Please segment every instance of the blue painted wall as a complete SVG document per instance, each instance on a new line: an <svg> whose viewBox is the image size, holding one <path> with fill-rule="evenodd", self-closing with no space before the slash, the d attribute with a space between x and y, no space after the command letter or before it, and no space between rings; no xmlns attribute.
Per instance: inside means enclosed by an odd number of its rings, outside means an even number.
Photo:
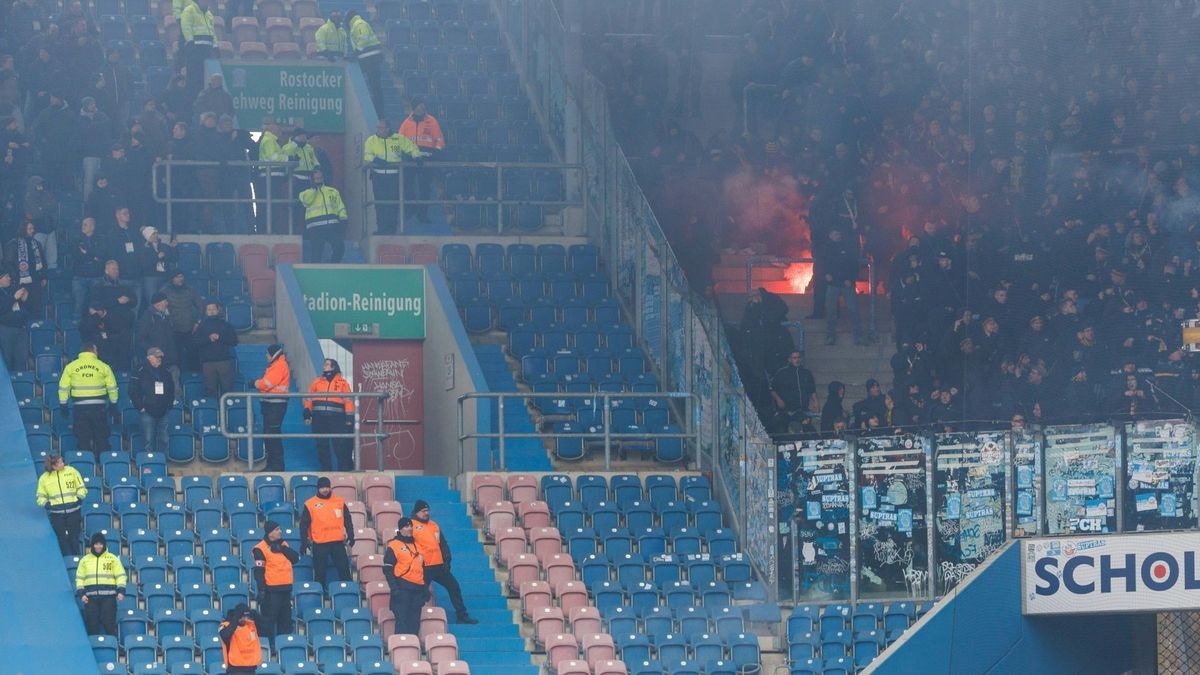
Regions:
<svg viewBox="0 0 1200 675"><path fill-rule="evenodd" d="M96 667L74 595L74 582L68 579L56 539L43 510L35 504L36 479L43 467L34 466L7 369L0 361L0 494L5 495L5 515L0 520L0 618L0 671L20 675L96 672Z"/></svg>
<svg viewBox="0 0 1200 675"><path fill-rule="evenodd" d="M1096 675L1129 671L1141 656L1153 657L1155 638L1155 615L1092 615L1028 618L1021 615L1020 544L1011 544L990 564L953 596L943 600L913 629L870 672L883 674L900 673L951 673L955 675L1017 673L1028 675L1040 673L1084 673Z"/></svg>

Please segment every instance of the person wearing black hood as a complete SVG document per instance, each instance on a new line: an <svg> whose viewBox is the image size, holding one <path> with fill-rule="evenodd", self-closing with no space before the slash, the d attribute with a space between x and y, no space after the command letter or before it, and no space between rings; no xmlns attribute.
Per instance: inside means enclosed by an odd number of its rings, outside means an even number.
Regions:
<svg viewBox="0 0 1200 675"><path fill-rule="evenodd" d="M239 342L236 332L221 314L222 310L220 303L211 299L205 306L205 315L194 327L191 335L204 380L206 395L213 398L219 398L222 393L233 391L233 350Z"/></svg>
<svg viewBox="0 0 1200 675"><path fill-rule="evenodd" d="M856 429L861 427L869 417L876 416L881 420L885 418L887 414L886 400L879 383L876 379L872 378L866 381L867 397L855 403L852 408L852 417L851 426Z"/></svg>
<svg viewBox="0 0 1200 675"><path fill-rule="evenodd" d="M424 566L425 583L432 595L432 583L436 582L446 590L456 612L457 622L461 624L475 624L479 622L470 616L464 603L460 586L450 569L451 555L449 545L436 522L431 521L429 502L417 499L412 509L413 525L413 537Z"/></svg>
<svg viewBox="0 0 1200 675"><path fill-rule="evenodd" d="M227 667L225 675L253 675L257 673L262 660L261 646L257 624L258 618L245 603L240 603L227 613L224 621L220 624L218 633L221 641L223 660Z"/></svg>
<svg viewBox="0 0 1200 675"><path fill-rule="evenodd" d="M252 549L254 564L253 574L256 585L258 610L262 621L258 625L260 634L273 642L274 637L293 632L292 611L293 565L299 561L299 554L283 540L283 532L278 522L269 519L263 526L264 537Z"/></svg>
<svg viewBox="0 0 1200 675"><path fill-rule="evenodd" d="M395 538L388 543L384 556L384 575L391 591L389 606L395 618L395 633L417 635L420 628L420 613L427 597L426 580L424 571L425 564L413 537L413 522L411 518L404 517L399 520Z"/></svg>
<svg viewBox="0 0 1200 675"><path fill-rule="evenodd" d="M311 424L315 434L343 434L353 431L354 399L338 395L352 391L348 383L341 374L340 367L336 360L325 359L321 375L314 379L308 390L310 394L323 393L328 395L322 397L305 399L303 416L306 424ZM318 459L322 471L354 471L353 442L351 438L317 437L316 442Z"/></svg>
<svg viewBox="0 0 1200 675"><path fill-rule="evenodd" d="M301 553L307 552L311 543L314 577L319 583L327 584L327 562L332 558L340 581L351 581L351 574L346 549L353 546L355 540L353 522L344 500L333 493L330 478L322 476L317 480L317 494L306 501L301 511L300 529L301 541Z"/></svg>
<svg viewBox="0 0 1200 675"><path fill-rule="evenodd" d="M85 625L88 635L108 635L117 636L117 603L123 600L127 579L126 571L118 557L107 549L106 535L102 532L95 532L91 538L88 552L80 559L76 572L76 594L83 604Z"/></svg>
<svg viewBox="0 0 1200 675"><path fill-rule="evenodd" d="M835 423L839 421L845 422L845 411L843 405L845 390L844 384L836 380L829 383L827 387L827 398L821 412L821 432L833 430Z"/></svg>
<svg viewBox="0 0 1200 675"><path fill-rule="evenodd" d="M124 203L122 198L112 187L106 174L101 174L94 180L94 185L84 205L84 216L95 219L98 229L105 234L111 234L116 228L115 210Z"/></svg>

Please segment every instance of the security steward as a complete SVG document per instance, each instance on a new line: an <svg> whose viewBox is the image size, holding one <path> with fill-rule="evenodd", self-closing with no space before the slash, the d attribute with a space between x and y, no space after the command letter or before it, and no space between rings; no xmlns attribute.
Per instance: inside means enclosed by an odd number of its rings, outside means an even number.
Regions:
<svg viewBox="0 0 1200 675"><path fill-rule="evenodd" d="M432 171L424 166L426 161L436 161L436 155L446 148L445 139L438 120L428 112L424 98L414 97L410 102L411 112L402 122L399 128L399 133L414 142L420 150L420 156L416 167L405 171L405 200L434 200L435 196L432 187ZM418 204L409 211L417 220L428 221L428 204Z"/></svg>
<svg viewBox="0 0 1200 675"><path fill-rule="evenodd" d="M314 434L352 433L354 421L354 404L352 398L339 396L335 394L352 392L350 386L341 374L340 367L336 360L326 359L323 364L323 372L310 385L308 393L325 393L330 395L304 400L304 419L306 424L311 424ZM316 442L318 460L323 471L354 471L353 438L339 438L317 437Z"/></svg>
<svg viewBox="0 0 1200 675"><path fill-rule="evenodd" d="M384 574L390 589L390 599L389 606L395 617L395 634L419 634L421 609L427 597L427 592L424 561L414 540L412 519L406 517L399 520L395 538L388 543L384 556Z"/></svg>
<svg viewBox="0 0 1200 675"><path fill-rule="evenodd" d="M364 162L369 168L372 187L375 201L376 223L376 234L383 235L395 234L399 223L400 165L405 156L415 159L420 156L421 151L413 141L397 132L391 131L388 120L379 118L376 133L368 138L364 145Z"/></svg>
<svg viewBox="0 0 1200 675"><path fill-rule="evenodd" d="M299 195L312 186L312 173L320 168L320 160L316 148L310 144L308 132L302 128L297 128L292 131L290 140L280 148L287 161L295 161L296 165L292 170L292 195ZM292 220L295 223L300 219L296 218Z"/></svg>
<svg viewBox="0 0 1200 675"><path fill-rule="evenodd" d="M351 581L351 575L346 548L354 545L354 531L352 519L343 499L332 493L330 478L322 476L317 483L317 494L306 501L302 510L300 523L301 537L301 553L307 553L311 542L314 578L317 582L327 586L327 575L328 561L332 558L340 581Z"/></svg>
<svg viewBox="0 0 1200 675"><path fill-rule="evenodd" d="M349 37L346 30L341 24L341 12L332 9L329 14L327 22L320 26L315 33L314 39L318 56L333 61L344 59L349 51Z"/></svg>
<svg viewBox="0 0 1200 675"><path fill-rule="evenodd" d="M117 636L117 603L123 600L127 579L126 572L119 558L107 550L106 536L101 532L95 532L91 538L89 551L82 557L76 570L76 593L84 605L84 619L88 635L108 635Z"/></svg>
<svg viewBox="0 0 1200 675"><path fill-rule="evenodd" d="M56 534L62 556L74 556L80 554L80 538L82 525L81 510L82 500L88 493L81 474L74 468L67 465L61 455L51 454L46 457L44 464L45 471L39 478L36 491L36 504L46 508L52 527Z"/></svg>
<svg viewBox="0 0 1200 675"><path fill-rule="evenodd" d="M278 522L269 520L264 523L264 538L251 549L254 562L253 574L256 582L258 611L261 621L258 625L262 635L271 642L277 635L293 633L292 608L293 576L293 565L299 561L299 553L289 547L283 539L283 532Z"/></svg>
<svg viewBox="0 0 1200 675"><path fill-rule="evenodd" d="M302 240L304 262L323 263L325 245L331 248L331 258L329 262L340 263L344 255L344 237L345 225L348 219L346 207L338 190L325 184L323 172L318 169L312 172L312 187L299 193L299 200L304 207L305 229Z"/></svg>
<svg viewBox="0 0 1200 675"><path fill-rule="evenodd" d="M227 675L252 675L257 672L262 662L261 646L256 622L253 613L245 603L240 603L228 612L218 631L221 640L223 657Z"/></svg>
<svg viewBox="0 0 1200 675"><path fill-rule="evenodd" d="M258 185L255 190L261 200L270 200L270 222L268 222L266 203L256 206L259 233L287 234L289 230L291 204L285 198L288 190L286 168L281 165L260 168L257 175ZM274 118L268 117L263 119L263 130L258 143L258 161L284 163L289 160L287 154L283 152L280 140L281 129Z"/></svg>
<svg viewBox="0 0 1200 675"><path fill-rule="evenodd" d="M424 562L424 576L431 595L432 583L436 582L448 592L457 617L457 624L475 624L479 622L470 616L465 606L460 586L450 569L451 555L448 543L442 535L439 527L430 517L430 506L425 500L416 500L412 509L413 525L413 537Z"/></svg>
<svg viewBox="0 0 1200 675"><path fill-rule="evenodd" d="M210 57L216 44L213 14L210 10L211 0L194 0L186 5L179 19L184 45L183 49L186 72L186 88L192 97L197 96L201 90L205 79L204 68L205 60Z"/></svg>
<svg viewBox="0 0 1200 675"><path fill-rule="evenodd" d="M110 450L109 436L108 409L111 405L115 415L118 396L116 379L110 367L98 358L98 346L93 342L84 342L77 358L65 367L60 378L58 391L60 411L65 419L70 415L68 401L73 402L75 418L73 428L79 450L91 450L99 464L101 453Z"/></svg>
<svg viewBox="0 0 1200 675"><path fill-rule="evenodd" d="M381 113L383 106L382 81L382 69L383 55L381 43L370 24L355 10L349 10L346 15L346 23L350 41L350 51L358 63L368 85L369 92L377 113Z"/></svg>
<svg viewBox="0 0 1200 675"><path fill-rule="evenodd" d="M282 422L285 415L288 401L286 397L271 398L270 394L286 394L290 386L290 367L285 356L282 344L274 343L267 347L268 364L262 377L253 383L255 390L268 395L260 399L261 410L263 417L263 430L265 434L282 434ZM264 438L264 444L266 459L266 471L284 472L284 459L282 438Z"/></svg>

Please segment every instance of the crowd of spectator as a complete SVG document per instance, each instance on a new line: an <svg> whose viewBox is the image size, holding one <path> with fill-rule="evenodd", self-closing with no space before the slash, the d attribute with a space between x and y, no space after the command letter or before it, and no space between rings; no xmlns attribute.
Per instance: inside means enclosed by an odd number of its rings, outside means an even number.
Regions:
<svg viewBox="0 0 1200 675"><path fill-rule="evenodd" d="M970 424L1074 422L1183 412L1200 408L1200 367L1182 344L1181 323L1200 315L1200 97L1190 36L1200 25L1200 7L1188 2L960 2L760 0L733 4L731 25L742 41L728 86L737 119L703 143L685 129L690 103L687 68L666 66L684 62L697 35L683 24L672 39L597 41L589 62L608 88L615 129L692 283L700 292L711 289L709 271L719 252L756 242L764 252L815 255L814 317L834 316L838 295L826 295L824 285L844 283L834 268L847 253L869 255L881 269L894 320L895 351L891 389L868 382L869 397L847 409L840 382L783 394L789 372L784 346L742 364L743 378L771 383L757 397L763 416L779 430L962 428ZM763 184L781 184L801 200L802 228L785 217L750 228L736 194ZM777 419L776 411L806 412Z"/></svg>

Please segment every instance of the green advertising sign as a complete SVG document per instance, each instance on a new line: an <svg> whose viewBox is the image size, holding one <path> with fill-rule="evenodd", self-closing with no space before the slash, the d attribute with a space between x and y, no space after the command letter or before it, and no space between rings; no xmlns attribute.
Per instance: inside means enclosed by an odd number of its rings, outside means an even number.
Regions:
<svg viewBox="0 0 1200 675"><path fill-rule="evenodd" d="M343 132L345 127L345 72L343 66L326 65L237 64L228 62L224 67L226 83L241 125L245 128L256 128L263 117L274 117L282 123L300 126L311 132Z"/></svg>
<svg viewBox="0 0 1200 675"><path fill-rule="evenodd" d="M425 337L425 273L423 268L390 268L360 266L344 267L323 266L319 267L294 266L294 273L318 338L350 337L357 336L396 339L421 339Z"/></svg>

